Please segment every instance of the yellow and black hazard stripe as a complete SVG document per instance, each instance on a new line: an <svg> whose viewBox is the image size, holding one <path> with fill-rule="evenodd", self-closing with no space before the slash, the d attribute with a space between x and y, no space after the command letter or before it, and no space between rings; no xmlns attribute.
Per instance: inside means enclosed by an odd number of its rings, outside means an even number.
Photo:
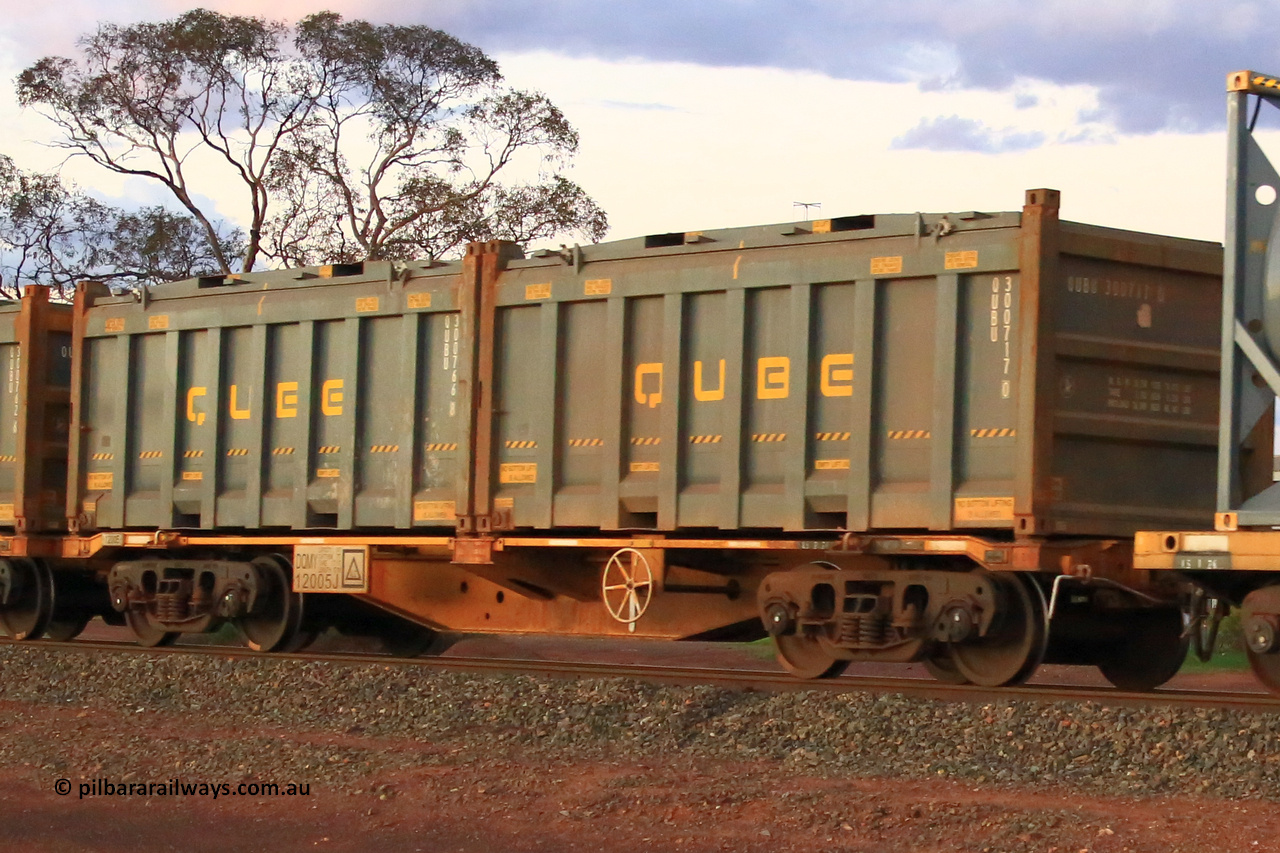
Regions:
<svg viewBox="0 0 1280 853"><path fill-rule="evenodd" d="M227 450L227 456L232 457L247 456L249 452L247 448L232 448Z"/></svg>
<svg viewBox="0 0 1280 853"><path fill-rule="evenodd" d="M722 440L722 434L694 435L689 436L690 442L694 444L707 444L720 443Z"/></svg>
<svg viewBox="0 0 1280 853"><path fill-rule="evenodd" d="M204 454L204 450L187 450L183 454L184 458L202 458Z"/></svg>
<svg viewBox="0 0 1280 853"><path fill-rule="evenodd" d="M393 445L372 445L370 451L372 453L394 453L399 451L399 444Z"/></svg>
<svg viewBox="0 0 1280 853"><path fill-rule="evenodd" d="M425 450L429 452L453 451L458 449L458 445L455 441L454 443L429 443L425 445Z"/></svg>
<svg viewBox="0 0 1280 853"><path fill-rule="evenodd" d="M295 448L291 447L277 447L272 449L272 455L280 456L291 455L295 452Z"/></svg>
<svg viewBox="0 0 1280 853"><path fill-rule="evenodd" d="M891 430L887 432L887 437L892 440L927 439L931 438L931 433L927 430Z"/></svg>
<svg viewBox="0 0 1280 853"><path fill-rule="evenodd" d="M752 442L778 442L786 440L786 433L762 433L760 434L752 434Z"/></svg>
<svg viewBox="0 0 1280 853"><path fill-rule="evenodd" d="M847 431L843 432L820 432L815 434L816 441L842 441L849 440L851 433Z"/></svg>
<svg viewBox="0 0 1280 853"><path fill-rule="evenodd" d="M143 451L139 453L139 459L154 459L163 458L165 452L161 451Z"/></svg>
<svg viewBox="0 0 1280 853"><path fill-rule="evenodd" d="M114 453L96 453L91 456L92 461L110 461L114 459ZM2 457L0 461L16 461L16 457Z"/></svg>
<svg viewBox="0 0 1280 853"><path fill-rule="evenodd" d="M570 447L600 447L604 445L603 439L597 438L582 438L578 439L569 439L568 443Z"/></svg>
<svg viewBox="0 0 1280 853"><path fill-rule="evenodd" d="M518 441L505 441L505 447L509 449L533 449L537 447L537 442L532 440L522 440Z"/></svg>
<svg viewBox="0 0 1280 853"><path fill-rule="evenodd" d="M661 441L661 437L633 437L630 441L632 445L643 446L658 445Z"/></svg>
<svg viewBox="0 0 1280 853"><path fill-rule="evenodd" d="M317 454L335 454L340 452L340 446L322 446L317 449Z"/></svg>
<svg viewBox="0 0 1280 853"><path fill-rule="evenodd" d="M972 437L979 438L1007 437L1016 436L1016 430L1011 428L984 428L982 429L971 429L970 433Z"/></svg>

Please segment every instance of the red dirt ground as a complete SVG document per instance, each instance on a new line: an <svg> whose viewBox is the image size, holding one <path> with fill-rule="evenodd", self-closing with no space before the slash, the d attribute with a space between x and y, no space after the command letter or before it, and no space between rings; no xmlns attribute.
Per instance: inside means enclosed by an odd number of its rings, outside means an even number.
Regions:
<svg viewBox="0 0 1280 853"><path fill-rule="evenodd" d="M0 849L31 851L289 851L554 851L852 851L1037 851L1041 853L1150 853L1273 850L1280 844L1280 803L1223 800L1202 796L1143 798L1086 795L1060 787L1018 788L950 781L819 777L770 761L743 763L682 757L635 763L590 760L548 764L546 758L509 751L480 756L407 739L360 737L361 745L392 751L431 752L436 764L364 779L360 794L326 789L316 783L307 797L78 797L79 775L71 771L72 792L60 797L53 789L60 771L27 765L7 767L0 802ZM43 717L72 762L82 761L89 777L95 737L136 724L129 710L94 712L90 721L77 709L5 701L0 707L0 737L20 734L25 720ZM611 647L612 658L722 665L735 661L759 668L772 666L747 652L674 644L639 650L631 644ZM598 657L604 646L491 639L462 643L454 653L546 657ZM262 733L201 729L198 721L155 713L148 722L201 748L203 743ZM319 746L340 745L345 736L314 732L278 733L271 735ZM1081 669L1047 668L1040 679L1081 681ZM1245 674L1233 682L1212 685L1232 689L1253 686ZM1210 686L1211 677L1199 676L1177 686Z"/></svg>
<svg viewBox="0 0 1280 853"><path fill-rule="evenodd" d="M1068 791L976 787L944 780L920 782L872 779L831 780L796 775L776 765L697 761L647 764L533 764L516 755L478 764L459 754L454 762L375 780L374 793L348 794L314 790L308 798L75 798L54 795L52 774L35 768L11 768L0 810L0 838L6 850L132 852L140 850L215 851L241 850L400 851L766 851L776 853L823 850L874 851L1036 851L1070 853L1273 850L1280 833L1280 804L1236 803L1201 797L1151 799L1084 797Z"/></svg>

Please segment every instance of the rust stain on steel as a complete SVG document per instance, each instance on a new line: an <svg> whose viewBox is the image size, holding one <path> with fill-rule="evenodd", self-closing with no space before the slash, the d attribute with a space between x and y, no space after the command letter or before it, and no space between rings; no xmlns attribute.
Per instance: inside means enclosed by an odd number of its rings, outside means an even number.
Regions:
<svg viewBox="0 0 1280 853"><path fill-rule="evenodd" d="M463 289L469 293L462 307L464 341L469 341L476 387L470 390L472 418L470 434L472 452L463 499L459 501L458 526L460 534L476 530L480 517L488 517L494 510L492 503L492 484L497 480L494 476L495 450L493 441L497 286L508 261L522 254L518 246L505 241L469 244L463 264Z"/></svg>
<svg viewBox="0 0 1280 853"><path fill-rule="evenodd" d="M1022 372L1019 391L1025 403L1019 407L1017 428L1034 439L1030 442L1019 442L1016 452L1017 466L1024 473L1015 481L1014 492L1018 532L1027 535L1040 534L1037 521L1046 511L1043 484L1051 469L1053 446L1051 429L1037 429L1037 412L1048 405L1054 389L1052 315L1054 288L1050 285L1057 280L1057 230L1060 194L1053 190L1037 190L1026 193L1019 248L1020 285L1019 294Z"/></svg>
<svg viewBox="0 0 1280 853"><path fill-rule="evenodd" d="M527 633L555 625L559 634L585 636L616 636L675 639L757 618L754 598L755 584L766 570L738 575L741 591L732 598L727 595L685 595L656 593L634 632L609 615L600 594L598 571L581 562L590 555L555 557L544 552L525 551L516 554L486 550L487 539L457 539L454 562L386 559L374 561L378 571L371 572L370 600L386 604L426 625L454 630L493 633ZM509 582L512 577L524 579L536 588L548 590L546 595L531 594L529 587Z"/></svg>
<svg viewBox="0 0 1280 853"><path fill-rule="evenodd" d="M12 320L13 343L4 348L9 352L6 381L12 410L0 414L13 419L9 428L14 452L5 458L13 466L12 493L0 494L8 508L0 524L12 525L17 532L56 532L66 528L64 511L66 483L61 476L70 430L71 343L73 319L71 307L50 301L50 289L34 284L25 288L15 315L6 313Z"/></svg>

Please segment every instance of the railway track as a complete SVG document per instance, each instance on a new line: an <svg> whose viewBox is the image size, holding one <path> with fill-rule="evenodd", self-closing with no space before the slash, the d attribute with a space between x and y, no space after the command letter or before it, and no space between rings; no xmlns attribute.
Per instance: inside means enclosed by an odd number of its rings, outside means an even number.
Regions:
<svg viewBox="0 0 1280 853"><path fill-rule="evenodd" d="M1280 714L1280 697L1258 692L1229 692L1164 688L1147 694L1089 685L1030 684L996 689L944 683L925 678L846 675L834 679L801 681L786 673L760 670L681 666L658 664L627 664L450 655L413 658L371 653L278 653L265 655L240 646L191 645L145 648L132 643L107 641L21 642L0 638L0 646L84 653L119 653L157 655L198 655L239 659L269 659L316 663L418 667L457 672L533 675L560 678L627 678L669 685L708 685L748 691L781 692L804 690L839 693L897 694L919 698L969 703L1013 700L1045 702L1092 702L1112 706L1228 709Z"/></svg>

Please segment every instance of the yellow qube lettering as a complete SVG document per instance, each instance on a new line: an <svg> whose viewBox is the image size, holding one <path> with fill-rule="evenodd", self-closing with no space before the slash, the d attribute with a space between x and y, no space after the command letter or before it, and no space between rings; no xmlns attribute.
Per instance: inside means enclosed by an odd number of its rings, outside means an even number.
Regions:
<svg viewBox="0 0 1280 853"><path fill-rule="evenodd" d="M657 406L662 401L663 379L663 363L645 363L637 365L635 373L635 387L634 392L636 401L642 405L647 405L652 408ZM657 391L645 392L645 376L656 375L657 379Z"/></svg>
<svg viewBox="0 0 1280 853"><path fill-rule="evenodd" d="M237 399L238 391L238 386L234 384L230 385L229 406L229 411L231 419L242 420L249 419L251 415L250 409L247 406L242 409L238 407ZM249 392L252 393L252 388Z"/></svg>
<svg viewBox="0 0 1280 853"><path fill-rule="evenodd" d="M785 399L789 394L789 375L790 363L788 357L766 357L758 360L757 377L757 399Z"/></svg>
<svg viewBox="0 0 1280 853"><path fill-rule="evenodd" d="M297 416L297 398L298 382L282 382L277 385L277 396L276 417L281 419L286 418L292 418Z"/></svg>
<svg viewBox="0 0 1280 853"><path fill-rule="evenodd" d="M823 395L829 397L853 396L853 372L851 368L854 362L854 356L850 353L832 353L823 358L820 368L820 388Z"/></svg>
<svg viewBox="0 0 1280 853"><path fill-rule="evenodd" d="M342 404L344 397L342 391L345 383L340 379L330 379L323 383L321 391L321 411L326 416L339 416L343 414Z"/></svg>
<svg viewBox="0 0 1280 853"><path fill-rule="evenodd" d="M196 386L189 389L187 394L186 407L186 418L197 425L203 425L206 416L204 412L198 412L195 407L195 400L199 397L207 396L207 387Z"/></svg>
<svg viewBox="0 0 1280 853"><path fill-rule="evenodd" d="M723 358L719 362L719 383L717 389L703 389L703 362L695 360L694 369L694 395L696 400L702 402L723 400L725 395L725 385L726 363Z"/></svg>

